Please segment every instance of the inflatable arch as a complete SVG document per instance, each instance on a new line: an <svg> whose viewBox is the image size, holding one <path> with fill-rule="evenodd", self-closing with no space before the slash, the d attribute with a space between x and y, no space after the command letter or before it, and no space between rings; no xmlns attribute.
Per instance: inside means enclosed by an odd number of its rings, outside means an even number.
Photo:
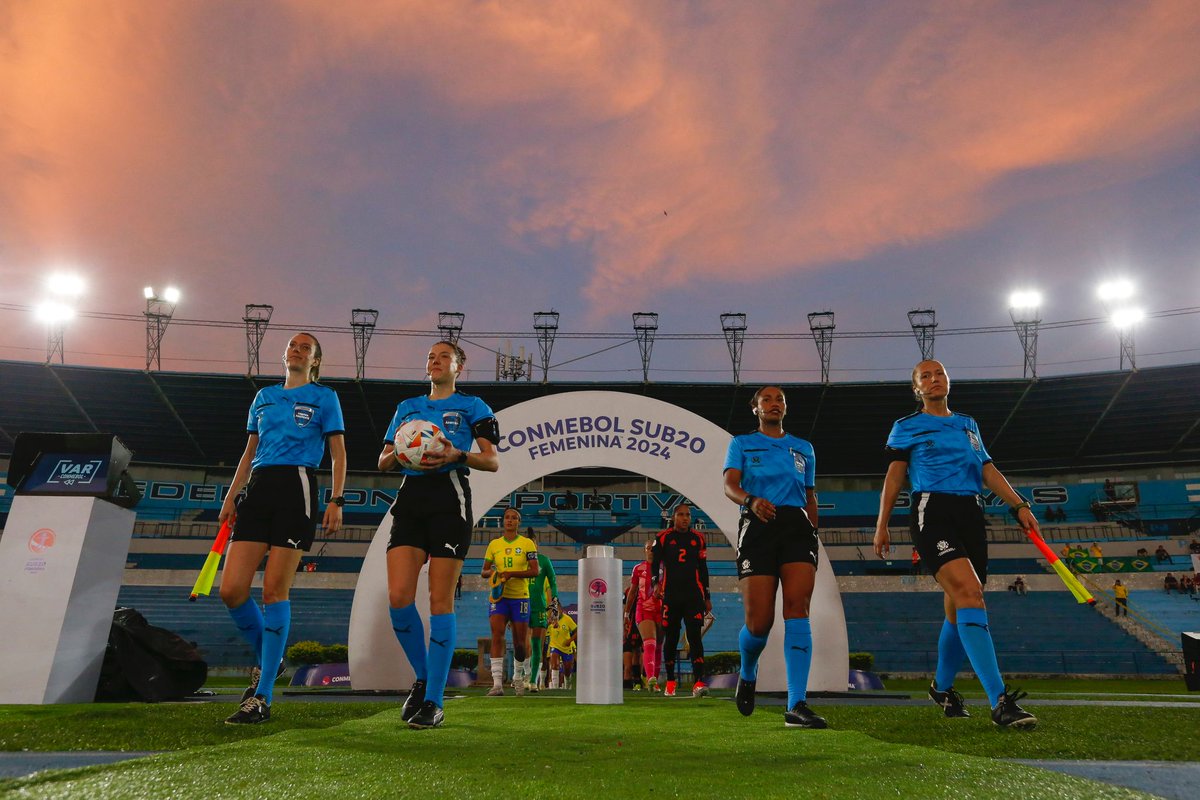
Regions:
<svg viewBox="0 0 1200 800"><path fill-rule="evenodd" d="M724 496L721 475L730 434L697 415L668 403L630 393L589 391L554 394L525 402L496 413L502 434L499 472L473 472L470 476L476 519L511 492L546 475L578 467L611 467L646 476L679 491L707 514L731 540L737 529L738 508ZM392 520L386 515L370 545L355 591L350 622L349 652L352 683L355 689L382 690L406 689L415 677L391 629L387 605L385 554ZM844 612L836 580L822 548L811 612L814 654L809 691L843 691L847 689L848 649ZM773 633L761 660L758 687L764 691L786 691L783 651L782 600L778 601ZM421 616L428 620L428 594L423 573L416 600Z"/></svg>

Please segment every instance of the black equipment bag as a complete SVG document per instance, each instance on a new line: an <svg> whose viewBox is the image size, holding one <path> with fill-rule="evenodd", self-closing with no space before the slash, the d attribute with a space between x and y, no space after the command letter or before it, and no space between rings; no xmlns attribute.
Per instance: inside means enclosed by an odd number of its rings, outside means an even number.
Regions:
<svg viewBox="0 0 1200 800"><path fill-rule="evenodd" d="M158 702L181 699L195 692L206 682L207 666L194 645L172 632L149 624L141 614L132 608L116 608L96 694L97 702Z"/></svg>

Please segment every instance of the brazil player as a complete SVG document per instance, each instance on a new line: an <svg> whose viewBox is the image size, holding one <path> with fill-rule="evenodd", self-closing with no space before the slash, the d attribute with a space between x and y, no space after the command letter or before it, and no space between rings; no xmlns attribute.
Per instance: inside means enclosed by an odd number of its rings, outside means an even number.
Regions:
<svg viewBox="0 0 1200 800"><path fill-rule="evenodd" d="M234 526L221 580L220 595L243 637L250 643L259 660L239 710L225 721L231 724L253 724L268 721L278 667L283 657L291 621L289 592L303 552L309 551L314 539L318 510L318 490L315 474L328 444L332 462L332 500L323 513L322 523L327 532L337 531L341 525L346 463L343 415L335 391L318 383L323 352L316 338L304 332L292 336L284 353L285 382L259 390L251 405L247 425L248 441L219 514L219 521L232 520ZM250 597L251 580L266 555L261 610ZM235 505L236 497L249 481L245 498Z"/></svg>
<svg viewBox="0 0 1200 800"><path fill-rule="evenodd" d="M490 649L493 686L487 696L502 696L505 648L505 628L511 624L514 655L514 689L517 695L524 695L529 666L527 649L529 634L530 606L530 578L538 576L539 566L535 542L520 534L521 515L515 508L507 508L503 516L503 535L491 541L485 551L481 575L489 579L495 574L504 586L500 599L489 599Z"/></svg>
<svg viewBox="0 0 1200 800"><path fill-rule="evenodd" d="M466 362L466 354L456 343L439 341L427 353L428 395L401 401L391 422L377 466L385 472L400 468L401 478L395 501L391 507L392 525L387 554L388 597L392 627L417 677L403 706L402 717L413 728L430 728L443 724L443 697L456 637L455 590L470 541L473 523L469 470L496 471L499 465L495 446L499 441L499 428L493 412L483 400L457 391L456 382ZM425 420L436 424L443 432L444 450L426 455L417 467L400 467L393 446L396 429L409 420ZM427 560L430 616L427 646L422 621L414 605L418 576Z"/></svg>
<svg viewBox="0 0 1200 800"><path fill-rule="evenodd" d="M987 576L988 556L982 494L984 485L1011 507L1022 529L1037 531L1038 526L1029 504L1021 498L991 461L974 418L948 410L950 379L942 363L930 359L917 364L911 375L913 391L921 410L895 421L885 447L890 463L884 480L873 550L882 558L890 551L889 517L906 479L911 483L910 529L912 541L944 592L945 617L939 638L937 671L928 693L949 718L970 716L952 683L964 660L968 658L988 697L993 722L1001 727L1030 728L1038 721L1016 703L1024 693L1008 691L999 670L984 601L983 586Z"/></svg>
<svg viewBox="0 0 1200 800"><path fill-rule="evenodd" d="M531 579L529 584L530 598L529 644L530 662L529 674L531 678L528 687L529 691L535 693L539 691L540 677L540 668L545 647L544 637L548 623L548 605L555 603L558 597L557 577L551 560L540 551L536 553L538 565L537 574ZM528 528L525 536L536 544L533 534L533 528Z"/></svg>
<svg viewBox="0 0 1200 800"><path fill-rule="evenodd" d="M662 599L662 611L665 627L663 654L667 680L665 696L674 696L676 688L675 662L682 624L686 629L689 659L692 663L694 679L692 696L699 697L709 694L704 678L704 652L701 629L706 615L712 611L705 539L703 535L691 527L692 515L690 505L681 501L672 513L672 527L658 534L652 549L651 573L661 577L656 592Z"/></svg>
<svg viewBox="0 0 1200 800"><path fill-rule="evenodd" d="M568 688L568 680L573 673L577 647L577 624L569 614L561 610L560 606L554 604L549 611L550 624L548 630L550 649L550 661L551 675L549 689L559 689L561 673L561 688Z"/></svg>
<svg viewBox="0 0 1200 800"><path fill-rule="evenodd" d="M786 397L780 386L765 386L754 393L750 406L758 421L757 431L732 438L724 464L724 490L727 497L742 508L737 537L737 568L745 612L745 624L739 635L741 667L735 698L738 710L748 717L754 710L758 663L774 620L777 588L782 585L785 659L789 705L784 717L786 727L825 728L828 723L809 708L806 702L812 643L809 608L815 583L818 548L817 530L818 514L815 487L815 455L811 443L785 432L782 424L787 411Z"/></svg>
<svg viewBox="0 0 1200 800"><path fill-rule="evenodd" d="M655 577L658 573L651 568L654 541L650 540L644 544L644 560L633 568L625 600L625 613L635 623L642 646L642 664L646 689L652 692L658 692L658 643L662 622L662 601Z"/></svg>

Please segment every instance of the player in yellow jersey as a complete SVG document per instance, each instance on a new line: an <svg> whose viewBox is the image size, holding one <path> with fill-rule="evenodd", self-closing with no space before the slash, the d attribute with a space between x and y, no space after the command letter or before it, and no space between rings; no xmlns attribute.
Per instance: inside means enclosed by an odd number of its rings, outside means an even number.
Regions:
<svg viewBox="0 0 1200 800"><path fill-rule="evenodd" d="M520 534L521 517L517 510L510 508L505 510L503 518L504 534L491 541L485 553L481 575L490 580L494 574L504 586L500 599L490 599L489 614L491 637L491 666L493 685L487 696L503 696L503 664L505 652L505 629L511 622L514 653L514 689L517 695L524 695L529 668L527 647L530 612L529 579L537 576L539 567L535 542Z"/></svg>
<svg viewBox="0 0 1200 800"><path fill-rule="evenodd" d="M573 671L577 646L577 625L570 615L561 611L557 605L550 608L550 625L547 631L550 645L550 689L559 688L559 677L561 668L561 686L567 689L567 682Z"/></svg>

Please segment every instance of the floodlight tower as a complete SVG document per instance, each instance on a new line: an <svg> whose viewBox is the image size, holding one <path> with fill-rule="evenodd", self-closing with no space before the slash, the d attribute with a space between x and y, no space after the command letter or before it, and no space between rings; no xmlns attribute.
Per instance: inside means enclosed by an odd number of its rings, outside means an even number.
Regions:
<svg viewBox="0 0 1200 800"><path fill-rule="evenodd" d="M58 273L49 276L45 285L50 298L38 304L35 308L36 317L47 325L46 365L52 363L56 355L60 363L64 363L64 336L66 323L75 316L74 302L82 295L85 287L82 279L74 275Z"/></svg>
<svg viewBox="0 0 1200 800"><path fill-rule="evenodd" d="M260 374L260 352L261 344L273 312L273 306L261 304L245 304L243 322L244 321L247 347L247 377Z"/></svg>
<svg viewBox="0 0 1200 800"><path fill-rule="evenodd" d="M1039 327L1042 320L1041 315L1042 295L1034 290L1019 290L1012 293L1009 299L1009 312L1024 352L1023 377L1037 380L1037 348Z"/></svg>
<svg viewBox="0 0 1200 800"><path fill-rule="evenodd" d="M634 312L632 316L634 329L641 357L643 369L643 380L645 384L649 382L648 374L649 366L655 335L658 328L658 314L651 312Z"/></svg>
<svg viewBox="0 0 1200 800"><path fill-rule="evenodd" d="M464 313L454 312L439 312L437 326L443 340L456 345L461 334L465 317Z"/></svg>
<svg viewBox="0 0 1200 800"><path fill-rule="evenodd" d="M181 295L176 287L167 287L160 297L151 286L146 286L143 293L146 301L146 310L144 314L146 321L146 345L147 349L146 368L148 372L153 364L156 370L161 370L161 343Z"/></svg>
<svg viewBox="0 0 1200 800"><path fill-rule="evenodd" d="M559 326L559 313L552 310L548 312L535 312L533 326L537 337L543 374L542 384L548 383L548 373L551 353Z"/></svg>
<svg viewBox="0 0 1200 800"><path fill-rule="evenodd" d="M1121 278L1101 283L1096 292L1118 333L1120 350L1119 355L1120 369L1125 369L1126 360L1131 371L1136 371L1134 336L1135 327L1145 317L1142 309L1132 304L1132 299L1136 293L1136 289L1132 282L1127 279Z"/></svg>
<svg viewBox="0 0 1200 800"><path fill-rule="evenodd" d="M931 309L916 309L908 312L907 316L919 346L922 360L931 360L934 355L934 338L937 325L935 317L935 311Z"/></svg>
<svg viewBox="0 0 1200 800"><path fill-rule="evenodd" d="M833 332L836 328L834 312L827 311L825 312L812 312L807 315L811 332L818 350L821 362L821 379L823 384L829 384L829 373Z"/></svg>
<svg viewBox="0 0 1200 800"><path fill-rule="evenodd" d="M742 359L742 352L745 333L747 329L747 316L743 313L725 313L720 315L721 325L731 358L733 373L733 381L735 385L740 385L740 371Z"/></svg>
<svg viewBox="0 0 1200 800"><path fill-rule="evenodd" d="M351 324L355 348L356 370L356 380L362 380L365 375L365 361L369 343L376 325L379 312L374 309L363 309L352 309Z"/></svg>

